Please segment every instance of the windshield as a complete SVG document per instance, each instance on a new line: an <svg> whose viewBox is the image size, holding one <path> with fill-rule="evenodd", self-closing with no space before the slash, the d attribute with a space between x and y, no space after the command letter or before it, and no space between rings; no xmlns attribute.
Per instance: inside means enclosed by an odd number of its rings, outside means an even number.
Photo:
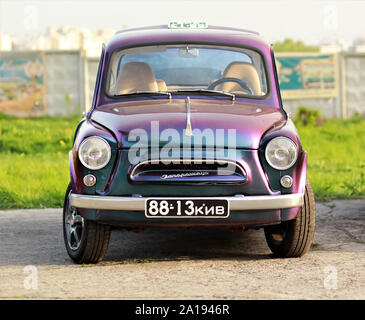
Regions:
<svg viewBox="0 0 365 320"><path fill-rule="evenodd" d="M268 91L264 64L261 56L258 52L249 49L204 45L194 45L181 44L177 45L160 45L139 47L113 52L109 66L106 90L108 95L112 96L129 95L135 93L172 92L176 93L190 91L200 92L204 90L225 92L240 96L250 97L265 96Z"/></svg>

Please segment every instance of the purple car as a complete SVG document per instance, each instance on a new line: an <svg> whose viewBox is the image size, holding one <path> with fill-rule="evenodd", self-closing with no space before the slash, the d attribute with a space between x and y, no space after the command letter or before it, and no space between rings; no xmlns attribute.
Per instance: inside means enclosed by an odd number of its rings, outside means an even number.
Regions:
<svg viewBox="0 0 365 320"><path fill-rule="evenodd" d="M224 226L238 230L263 227L268 245L276 257L300 257L310 249L315 229L315 202L312 189L306 176L307 154L303 149L296 128L283 109L272 47L261 40L257 33L251 31L198 24L174 24L121 31L103 46L91 109L76 128L73 147L69 155L71 181L66 191L63 214L64 239L68 254L76 263L95 263L103 259L108 247L112 226L138 231L148 227L199 227Z"/></svg>

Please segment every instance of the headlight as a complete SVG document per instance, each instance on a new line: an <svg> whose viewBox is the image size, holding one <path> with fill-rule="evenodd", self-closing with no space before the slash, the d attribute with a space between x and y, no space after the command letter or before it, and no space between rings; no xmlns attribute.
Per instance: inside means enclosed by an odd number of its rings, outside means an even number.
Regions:
<svg viewBox="0 0 365 320"><path fill-rule="evenodd" d="M79 158L82 164L86 167L93 170L97 170L102 168L106 166L110 160L111 154L111 150L110 146L106 140L100 137L94 136L85 139L81 144L78 152Z"/></svg>
<svg viewBox="0 0 365 320"><path fill-rule="evenodd" d="M265 157L270 166L276 169L281 170L285 170L291 167L296 162L298 155L297 147L295 143L291 139L284 137L276 137L269 142L266 147L265 153Z"/></svg>

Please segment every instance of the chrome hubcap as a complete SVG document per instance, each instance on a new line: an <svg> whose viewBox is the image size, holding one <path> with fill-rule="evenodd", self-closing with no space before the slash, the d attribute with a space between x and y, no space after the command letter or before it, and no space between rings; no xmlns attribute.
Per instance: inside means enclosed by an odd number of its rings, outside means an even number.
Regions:
<svg viewBox="0 0 365 320"><path fill-rule="evenodd" d="M77 250L79 247L81 243L81 239L84 227L84 220L77 212L76 208L70 206L69 195L65 217L65 228L67 240L69 247L73 250Z"/></svg>

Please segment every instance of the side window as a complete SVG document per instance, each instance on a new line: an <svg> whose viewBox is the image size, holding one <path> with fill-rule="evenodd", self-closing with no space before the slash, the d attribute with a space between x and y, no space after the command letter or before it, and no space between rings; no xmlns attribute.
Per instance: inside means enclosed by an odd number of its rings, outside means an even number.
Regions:
<svg viewBox="0 0 365 320"><path fill-rule="evenodd" d="M103 44L102 49L101 56L99 62L97 73L97 76L95 84L94 93L92 103L92 110L95 106L96 104L97 94L98 96L98 91L101 75L101 67L104 59L105 45L106 44Z"/></svg>
<svg viewBox="0 0 365 320"><path fill-rule="evenodd" d="M113 70L111 70L110 79L110 84L109 84L111 88L115 88L116 82L116 78L117 76L119 74L119 70L118 69L118 73L117 75L116 75L115 75Z"/></svg>
<svg viewBox="0 0 365 320"><path fill-rule="evenodd" d="M267 84L266 79L265 67L263 62L261 59L260 64L260 71L262 87L262 91L264 92L268 92Z"/></svg>

